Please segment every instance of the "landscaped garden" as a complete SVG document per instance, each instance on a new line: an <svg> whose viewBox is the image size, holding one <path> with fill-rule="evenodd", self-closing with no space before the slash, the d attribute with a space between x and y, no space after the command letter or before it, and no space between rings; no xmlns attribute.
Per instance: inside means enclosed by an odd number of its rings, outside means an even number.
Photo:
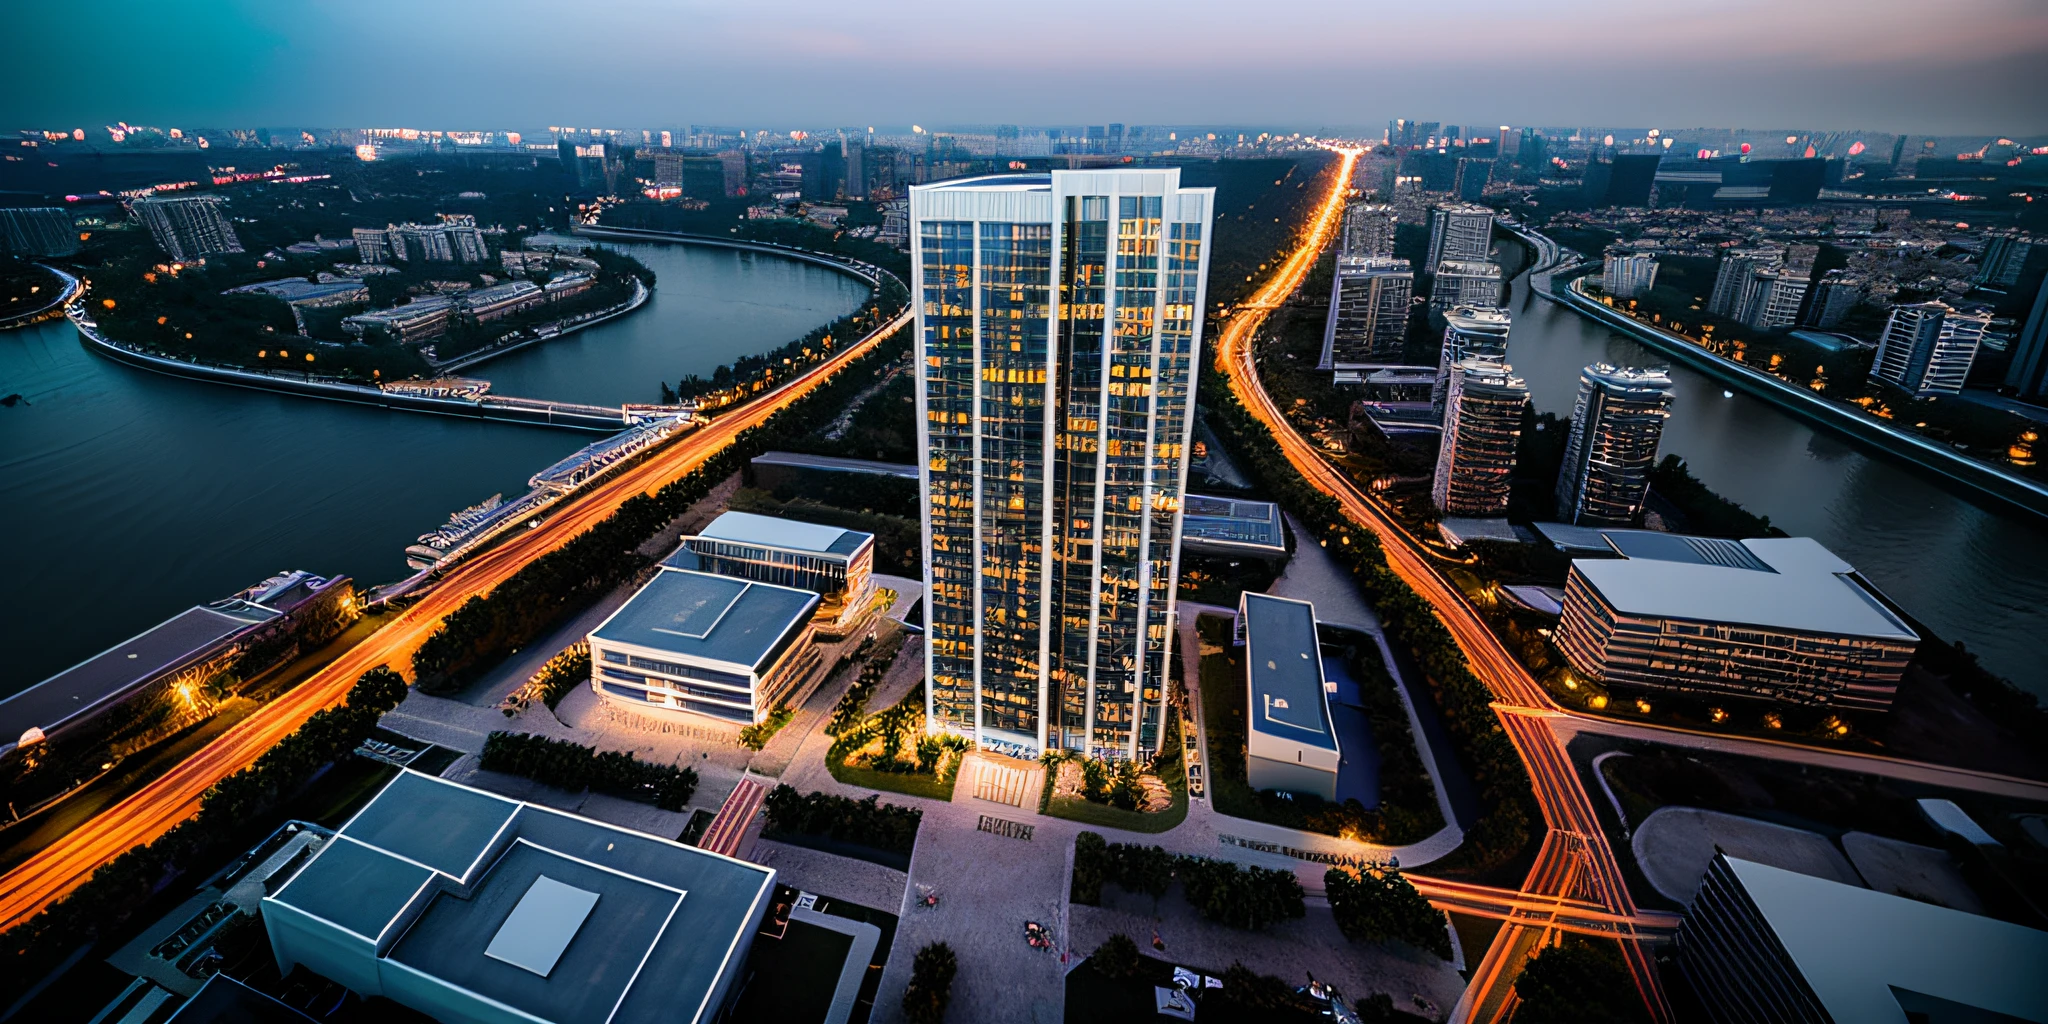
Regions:
<svg viewBox="0 0 2048 1024"><path fill-rule="evenodd" d="M1164 738L1159 753L1147 762L1127 761L1111 762L1068 751L1048 752L1041 760L1046 769L1040 813L1094 825L1146 833L1161 833L1182 824L1187 814L1188 798L1178 711L1169 707Z"/></svg>

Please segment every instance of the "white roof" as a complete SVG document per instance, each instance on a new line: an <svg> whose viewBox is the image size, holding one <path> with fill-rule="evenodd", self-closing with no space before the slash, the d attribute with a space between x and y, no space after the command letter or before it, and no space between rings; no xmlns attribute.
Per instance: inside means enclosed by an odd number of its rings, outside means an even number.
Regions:
<svg viewBox="0 0 2048 1024"><path fill-rule="evenodd" d="M1993 1011L2026 1021L2048 1021L2048 936L2048 932L1734 858L1725 860L1829 1016L1836 1021L1907 1023L1893 988Z"/></svg>
<svg viewBox="0 0 2048 1024"><path fill-rule="evenodd" d="M837 554L843 556L851 550L842 542L850 534L865 536L842 528L729 510L716 518L698 534L703 538L822 554Z"/></svg>
<svg viewBox="0 0 2048 1024"><path fill-rule="evenodd" d="M1918 640L1917 634L1882 605L1868 590L1848 577L1854 568L1809 537L1741 540L1740 545L1767 567L1759 569L1702 561L1681 561L1644 557L1575 560L1572 567L1611 605L1621 612L1639 616L1751 625L1816 634Z"/></svg>

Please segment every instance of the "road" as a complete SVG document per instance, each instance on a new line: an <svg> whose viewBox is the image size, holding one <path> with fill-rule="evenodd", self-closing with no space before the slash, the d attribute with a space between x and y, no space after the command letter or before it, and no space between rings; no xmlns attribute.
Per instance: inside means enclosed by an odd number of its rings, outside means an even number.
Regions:
<svg viewBox="0 0 2048 1024"><path fill-rule="evenodd" d="M1259 380L1252 341L1263 322L1302 282L1341 222L1346 195L1360 150L1338 150L1342 161L1327 196L1314 214L1299 246L1223 327L1216 340L1219 361L1238 400L1269 429L1290 463L1314 486L1336 499L1351 518L1376 533L1390 568L1430 603L1465 655L1472 670L1493 695L1504 726L1527 766L1549 834L1522 890L1531 907L1554 907L1558 896L1583 896L1618 921L1616 931L1633 977L1656 1021L1672 1019L1655 967L1634 921L1639 916L1587 795L1561 742L1535 714L1555 713L1546 694L1495 637L1453 584L1442 578L1390 517L1292 428ZM1549 942L1552 911L1532 909L1504 926L1459 1006L1463 1020L1499 1020L1513 1007L1511 984L1524 958L1512 953Z"/></svg>
<svg viewBox="0 0 2048 1024"><path fill-rule="evenodd" d="M535 559L561 546L611 514L629 498L652 491L698 467L744 432L819 386L829 376L911 322L908 311L810 371L588 488L532 529L521 532L453 567L440 584L390 622L300 685L275 699L165 774L0 878L0 928L19 923L82 883L96 869L124 851L149 842L196 812L202 795L217 781L246 767L319 710L339 703L362 672L383 664L409 674L411 653L438 627L443 617L473 596L485 595Z"/></svg>

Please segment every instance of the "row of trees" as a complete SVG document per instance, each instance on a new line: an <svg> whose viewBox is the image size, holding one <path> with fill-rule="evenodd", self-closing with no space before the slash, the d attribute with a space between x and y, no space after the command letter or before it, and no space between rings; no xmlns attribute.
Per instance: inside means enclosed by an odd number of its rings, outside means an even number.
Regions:
<svg viewBox="0 0 2048 1024"><path fill-rule="evenodd" d="M1465 657L1430 605L1389 567L1373 532L1349 520L1336 500L1311 486L1295 471L1266 427L1240 404L1212 360L1204 364L1201 388L1208 422L1239 464L1248 468L1263 492L1294 514L1353 576L1378 615L1389 640L1412 651L1444 715L1446 726L1471 776L1482 804L1482 816L1466 834L1466 844L1457 857L1466 866L1479 871L1502 864L1529 846L1538 817L1527 772L1492 708L1493 695L1469 669Z"/></svg>
<svg viewBox="0 0 2048 1024"><path fill-rule="evenodd" d="M685 807L699 780L693 768L640 762L631 752L599 751L589 746L527 734L497 731L487 737L479 762L485 770L517 775L569 790L587 789L651 803L664 810L679 811Z"/></svg>
<svg viewBox="0 0 2048 1024"><path fill-rule="evenodd" d="M905 1018L913 1024L938 1024L943 1021L950 998L950 989L957 972L957 956L945 942L933 942L919 949L914 958L911 977L901 1002Z"/></svg>
<svg viewBox="0 0 2048 1024"><path fill-rule="evenodd" d="M778 446L784 437L805 434L821 415L840 406L893 360L900 359L910 340L908 330L899 332L811 392L710 456L696 469L653 492L628 498L613 514L555 550L533 560L486 596L473 597L448 616L414 654L415 679L428 692L450 692L534 639L567 615L629 580L650 561L635 550L757 454Z"/></svg>
<svg viewBox="0 0 2048 1024"><path fill-rule="evenodd" d="M1113 882L1127 891L1151 896L1156 902L1178 880L1189 903L1211 921L1256 931L1282 919L1299 918L1305 915L1304 891L1292 871L1243 866L1227 861L1170 853L1161 847L1132 844L1108 844L1100 834L1089 831L1078 835L1070 896L1073 902L1094 905L1099 903L1103 884Z"/></svg>
<svg viewBox="0 0 2048 1024"><path fill-rule="evenodd" d="M1433 953L1445 960L1452 956L1445 915L1428 902L1396 868L1361 869L1334 866L1325 873L1326 894L1340 930L1350 939L1380 942L1397 939Z"/></svg>
<svg viewBox="0 0 2048 1024"><path fill-rule="evenodd" d="M908 304L908 292L894 277L884 277L881 286L860 309L841 317L769 352L739 357L731 363L718 366L708 378L693 373L678 381L673 389L664 382L660 385L664 402L700 399L713 408L727 405L788 378L829 357L837 346L842 346L898 314Z"/></svg>
<svg viewBox="0 0 2048 1024"><path fill-rule="evenodd" d="M817 836L866 845L888 852L908 854L913 850L921 817L920 809L880 803L874 794L859 800L818 792L802 793L783 783L770 792L764 802L768 831Z"/></svg>
<svg viewBox="0 0 2048 1024"><path fill-rule="evenodd" d="M381 715L397 706L407 692L403 678L383 665L360 676L341 706L321 710L246 768L218 782L202 796L199 811L147 845L134 847L99 868L86 882L27 921L6 931L0 939L0 954L8 968L0 973L0 1004L10 1003L85 945L121 932L134 913L151 905L153 897L188 872L207 870L275 825L280 808L331 764L348 757L370 735Z"/></svg>

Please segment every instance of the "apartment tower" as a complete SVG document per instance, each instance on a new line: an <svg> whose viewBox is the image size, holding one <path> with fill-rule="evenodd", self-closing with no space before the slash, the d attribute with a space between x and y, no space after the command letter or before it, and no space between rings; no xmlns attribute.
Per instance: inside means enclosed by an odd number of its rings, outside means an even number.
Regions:
<svg viewBox="0 0 2048 1024"><path fill-rule="evenodd" d="M1556 490L1558 519L1568 523L1626 524L1632 521L1642 506L1672 400L1672 381L1665 370L1622 368L1599 362L1583 370Z"/></svg>
<svg viewBox="0 0 2048 1024"><path fill-rule="evenodd" d="M1435 507L1448 516L1504 516L1507 512L1523 413L1529 397L1527 385L1504 364L1484 358L1470 358L1451 365L1442 440L1433 480L1432 499Z"/></svg>
<svg viewBox="0 0 2048 1024"><path fill-rule="evenodd" d="M927 716L932 730L964 733L989 750L1027 758L1058 748L1111 758L1147 757L1160 743L1175 607L1176 560L1214 190L1181 187L1177 168L1068 171L961 179L912 188L910 210L915 287L927 626Z"/></svg>

